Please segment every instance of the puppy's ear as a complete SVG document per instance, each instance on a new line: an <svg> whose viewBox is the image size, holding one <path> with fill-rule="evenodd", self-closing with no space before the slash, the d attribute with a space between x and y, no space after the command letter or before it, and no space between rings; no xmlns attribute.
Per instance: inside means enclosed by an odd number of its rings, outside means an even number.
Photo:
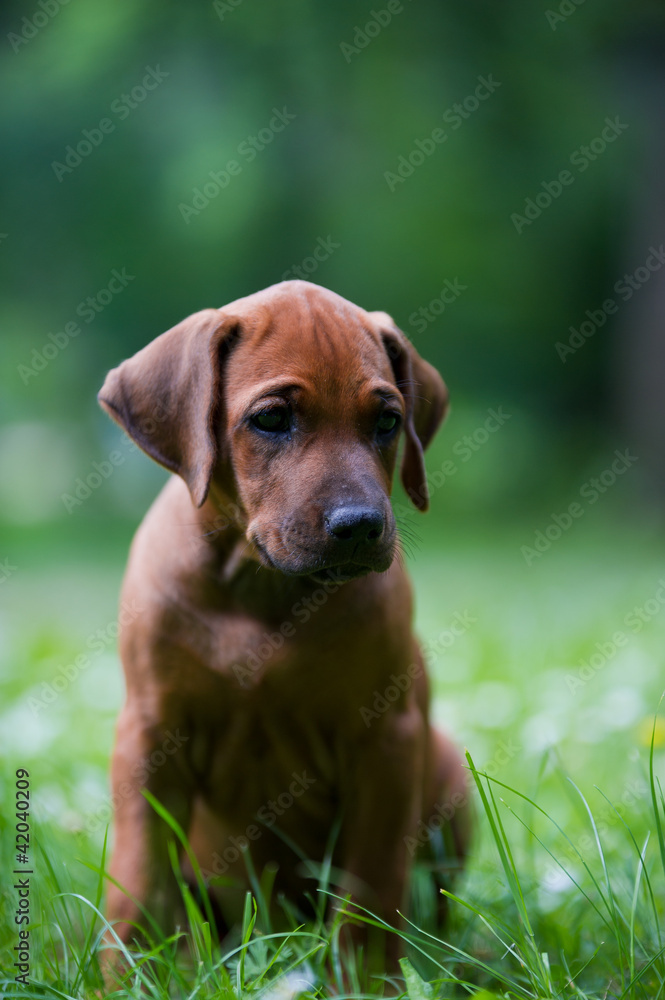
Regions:
<svg viewBox="0 0 665 1000"><path fill-rule="evenodd" d="M98 397L101 406L149 456L185 480L195 506L200 507L206 499L217 454L214 429L214 422L220 398L220 358L222 347L238 330L239 320L214 309L207 309L194 314L158 337L132 357L109 372Z"/></svg>
<svg viewBox="0 0 665 1000"><path fill-rule="evenodd" d="M401 469L402 483L413 504L422 512L429 508L429 494L426 477L423 453L447 413L449 401L448 389L437 370L420 356L406 336L397 328L387 313L375 312L370 314L377 326L392 365L395 378L406 404L405 443Z"/></svg>

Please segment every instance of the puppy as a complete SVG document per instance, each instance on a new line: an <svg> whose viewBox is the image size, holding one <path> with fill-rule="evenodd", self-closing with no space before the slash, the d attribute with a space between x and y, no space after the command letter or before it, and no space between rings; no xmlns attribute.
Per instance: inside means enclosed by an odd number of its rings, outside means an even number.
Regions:
<svg viewBox="0 0 665 1000"><path fill-rule="evenodd" d="M465 772L451 743L428 723L428 681L411 627L412 593L401 561L390 495L399 442L402 438L401 480L417 510L429 507L423 453L446 413L448 394L443 381L384 313L367 312L314 283L288 280L219 309L207 309L188 317L109 373L98 398L103 408L148 455L174 474L159 495L134 538L122 596L143 610L120 633L127 697L118 722L112 772L116 830L107 913L123 940L130 941L145 909L167 930L171 929L179 893L168 854L167 827L141 792L149 790L185 830L204 875L209 876L223 926L237 921L251 871L275 873L275 891L302 908L317 892L316 868L329 858L335 890L395 926L404 903L415 845L430 847L428 835L448 817L444 838L438 835L438 864L455 867L465 853L469 830ZM385 948L391 968L399 953L397 935L389 935ZM362 942L362 925L351 931Z"/></svg>

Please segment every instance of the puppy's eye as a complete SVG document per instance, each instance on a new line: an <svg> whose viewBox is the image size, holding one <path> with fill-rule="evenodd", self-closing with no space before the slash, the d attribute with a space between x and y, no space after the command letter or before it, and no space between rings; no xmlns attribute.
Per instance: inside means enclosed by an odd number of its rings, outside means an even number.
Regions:
<svg viewBox="0 0 665 1000"><path fill-rule="evenodd" d="M380 436L388 436L396 430L400 422L400 418L398 414L389 411L383 413L379 418L377 422L377 431Z"/></svg>
<svg viewBox="0 0 665 1000"><path fill-rule="evenodd" d="M270 432L283 432L290 430L290 423L289 412L286 408L280 407L273 407L254 414L250 419L253 426L263 431Z"/></svg>

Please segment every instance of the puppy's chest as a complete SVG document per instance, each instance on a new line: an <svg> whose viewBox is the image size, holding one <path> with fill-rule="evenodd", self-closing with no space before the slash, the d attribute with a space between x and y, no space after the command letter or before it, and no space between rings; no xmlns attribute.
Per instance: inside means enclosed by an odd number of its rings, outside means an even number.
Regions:
<svg viewBox="0 0 665 1000"><path fill-rule="evenodd" d="M264 697L275 708L280 702L306 706L308 711L343 714L362 704L383 677L405 666L404 659L409 656L408 632L397 637L390 625L383 627L366 617L356 621L353 614L330 614L329 609L319 609L311 603L306 607L298 603L288 616L258 617L245 613L208 610L197 619L196 626L182 629L184 642L207 674L210 688L223 695L224 701L241 699L254 692L259 700Z"/></svg>
<svg viewBox="0 0 665 1000"><path fill-rule="evenodd" d="M234 608L217 611L208 607L196 627L183 630L197 665L192 671L175 669L174 689L180 691L192 738L187 751L202 795L212 811L230 823L246 823L263 807L276 811L269 803L292 803L292 815L329 825L344 795L360 745L371 736L361 710L390 682L390 674L403 674L408 664L408 630L362 608L338 612L332 600L317 606L315 599L290 603L287 614L257 617ZM196 636L196 651L190 644Z"/></svg>
<svg viewBox="0 0 665 1000"><path fill-rule="evenodd" d="M295 714L287 709L279 710L260 701L236 704L234 712L218 723L199 725L190 749L191 761L199 775L199 789L211 810L229 822L246 823L253 814L269 821L268 812L277 815L291 809L312 819L329 822L343 791L343 775L347 772L346 749L342 741L318 720Z"/></svg>

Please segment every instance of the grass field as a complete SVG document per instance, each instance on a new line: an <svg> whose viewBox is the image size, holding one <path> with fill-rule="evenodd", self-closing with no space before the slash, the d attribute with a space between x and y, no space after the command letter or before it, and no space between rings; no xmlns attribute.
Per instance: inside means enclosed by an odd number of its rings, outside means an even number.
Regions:
<svg viewBox="0 0 665 1000"><path fill-rule="evenodd" d="M532 998L665 997L665 843L655 805L665 773L665 724L655 718L664 684L665 599L663 543L647 530L596 519L580 530L575 526L528 566L522 550L540 525L428 530L411 550L410 565L417 596L417 630L429 653L434 684L433 716L467 749L477 770L477 830L472 855L441 941L429 919L422 872L415 877L415 924L404 930L410 940L405 988L410 998L485 996ZM128 541L128 528L120 524L73 546L65 534L48 544L33 533L20 565L3 589L0 730L2 769L2 893L0 915L2 996L85 997L99 988L95 951L104 925L96 913L102 888L98 873L109 816L107 773L114 719L123 694L114 638L116 596ZM140 964L122 996L201 997L256 995L284 998L297 994L361 993L360 981L340 978L335 932L320 922L283 937L271 936L264 912L255 921L248 903L243 939L226 953L210 942L204 922L193 911L191 956L167 943L154 960ZM30 986L12 984L16 925L14 784L17 768L29 771L31 806ZM84 650L88 661L71 668Z"/></svg>

